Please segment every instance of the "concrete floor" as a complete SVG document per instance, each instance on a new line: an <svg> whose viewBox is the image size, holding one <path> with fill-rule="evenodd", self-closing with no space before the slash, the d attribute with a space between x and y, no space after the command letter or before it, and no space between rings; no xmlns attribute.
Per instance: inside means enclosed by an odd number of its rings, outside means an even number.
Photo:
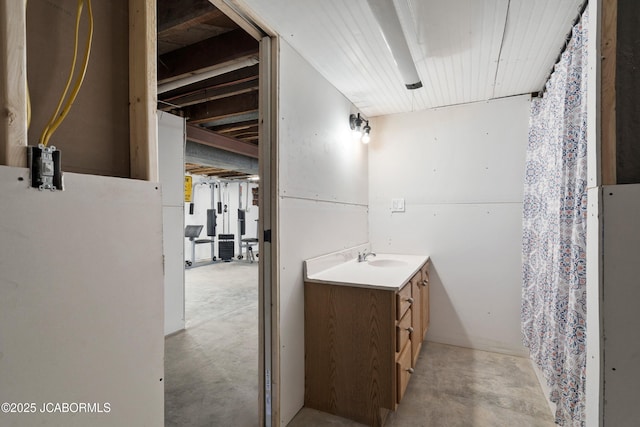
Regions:
<svg viewBox="0 0 640 427"><path fill-rule="evenodd" d="M235 426L244 427L257 426L258 420L258 264L241 261L221 262L185 270L185 297L186 329L165 339L165 427Z"/></svg>
<svg viewBox="0 0 640 427"><path fill-rule="evenodd" d="M185 274L187 329L165 339L165 426L195 427L206 426L258 426L258 265L234 260L230 263L219 263L187 270ZM404 398L397 411L391 414L385 425L391 427L549 427L555 425L549 409L528 359L426 342ZM361 426L355 422L303 407L288 427L335 426Z"/></svg>
<svg viewBox="0 0 640 427"><path fill-rule="evenodd" d="M545 427L555 426L548 404L543 395L534 372L528 359L434 343L425 342L405 395L397 411L388 417L385 427ZM327 426L357 427L362 424L304 407L296 416L288 427Z"/></svg>

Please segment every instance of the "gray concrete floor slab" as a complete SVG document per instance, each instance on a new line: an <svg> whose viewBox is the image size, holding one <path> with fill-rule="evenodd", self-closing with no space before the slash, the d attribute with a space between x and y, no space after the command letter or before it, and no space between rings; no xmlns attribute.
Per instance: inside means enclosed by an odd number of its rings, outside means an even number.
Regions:
<svg viewBox="0 0 640 427"><path fill-rule="evenodd" d="M185 299L186 329L165 339L165 426L170 427L230 426L251 427L258 425L258 264L241 261L219 262L185 271Z"/></svg>
<svg viewBox="0 0 640 427"><path fill-rule="evenodd" d="M405 395L397 411L388 417L385 427L550 427L555 425L548 405L532 369L529 359L429 342L425 342ZM288 427L327 426L356 427L361 424L329 414L303 407Z"/></svg>
<svg viewBox="0 0 640 427"><path fill-rule="evenodd" d="M258 425L258 266L242 261L219 263L186 270L186 301L187 329L167 338L165 342L165 423L167 427L233 426L248 427ZM405 396L397 411L391 414L386 425L390 427L549 427L555 425L549 409L528 359L434 343L426 341ZM355 422L304 407L288 426L293 427L332 426L361 426Z"/></svg>

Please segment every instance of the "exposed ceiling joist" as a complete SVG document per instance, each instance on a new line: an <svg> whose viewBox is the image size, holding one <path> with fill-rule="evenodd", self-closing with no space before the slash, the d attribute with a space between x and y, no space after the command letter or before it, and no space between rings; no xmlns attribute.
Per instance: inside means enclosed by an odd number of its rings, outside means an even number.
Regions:
<svg viewBox="0 0 640 427"><path fill-rule="evenodd" d="M206 89L172 99L168 101L175 106L186 107L205 102L218 100L234 96L253 92L258 90L258 83L257 78L251 80L218 86ZM163 110L169 110L174 107L164 105Z"/></svg>
<svg viewBox="0 0 640 427"><path fill-rule="evenodd" d="M265 35L261 29L255 26L252 20L242 12L228 4L225 0L209 0L209 2L224 13L231 19L241 28L258 41L262 39Z"/></svg>
<svg viewBox="0 0 640 427"><path fill-rule="evenodd" d="M164 0L157 1L157 28L159 37L166 36L167 31L175 30L182 31L187 31L194 25L209 19L211 14L218 16L225 16L222 12L209 3L198 0L181 0L180 2Z"/></svg>
<svg viewBox="0 0 640 427"><path fill-rule="evenodd" d="M199 175L212 176L225 179L243 178L247 178L248 174L246 172L236 171L231 170L224 168L205 166L199 164L189 163L185 163L185 171L192 174Z"/></svg>
<svg viewBox="0 0 640 427"><path fill-rule="evenodd" d="M226 134L232 132L244 130L252 128L257 128L258 124L255 120L248 120L250 121L245 121L234 123L209 127L210 130L215 131L219 133Z"/></svg>
<svg viewBox="0 0 640 427"><path fill-rule="evenodd" d="M222 170L239 172L248 175L254 175L259 173L259 164L258 159L256 159L216 148L191 141L187 141L185 148L185 162L200 165L204 167L214 167Z"/></svg>
<svg viewBox="0 0 640 427"><path fill-rule="evenodd" d="M212 147L239 154L256 159L259 157L258 145L241 141L197 126L186 125L187 140L195 142Z"/></svg>
<svg viewBox="0 0 640 427"><path fill-rule="evenodd" d="M217 131L217 132L231 137L238 138L242 139L243 136L252 135L256 135L258 132L258 124L255 124L251 126L244 126L240 129L227 130L221 131Z"/></svg>
<svg viewBox="0 0 640 427"><path fill-rule="evenodd" d="M256 40L241 30L234 30L167 53L159 56L158 73L158 84L167 83L178 79L212 70L226 63L245 58L257 57L259 53L259 46Z"/></svg>
<svg viewBox="0 0 640 427"><path fill-rule="evenodd" d="M182 0L178 2L171 0L158 0L157 4L158 48L158 53L162 54L232 30L237 28L236 24L223 13L206 1L200 0Z"/></svg>
<svg viewBox="0 0 640 427"><path fill-rule="evenodd" d="M229 97L223 102L212 101L190 106L183 109L185 115L188 119L188 122L192 124L205 124L223 118L238 116L248 113L258 112L258 92L252 92Z"/></svg>
<svg viewBox="0 0 640 427"><path fill-rule="evenodd" d="M235 22L241 18L236 14L230 17L231 10L223 0L157 0L158 20L158 95L159 109L187 117L187 141L185 153L188 162L193 163L187 170L194 173L224 177L240 177L258 173L258 134L259 42L263 34L259 31L250 31ZM208 125L216 125L224 134L206 130Z"/></svg>
<svg viewBox="0 0 640 427"><path fill-rule="evenodd" d="M244 67L234 71L217 76L188 85L162 94L162 99L166 101L174 101L181 97L195 94L202 91L227 86L251 80L257 80L259 76L259 65L255 65L250 67Z"/></svg>

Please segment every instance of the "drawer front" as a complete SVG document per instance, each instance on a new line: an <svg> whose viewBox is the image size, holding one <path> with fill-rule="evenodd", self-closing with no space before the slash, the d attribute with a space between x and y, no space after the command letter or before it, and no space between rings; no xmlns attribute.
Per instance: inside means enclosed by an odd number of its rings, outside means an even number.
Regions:
<svg viewBox="0 0 640 427"><path fill-rule="evenodd" d="M395 351L400 352L405 346L411 338L411 333L413 332L412 323L412 311L410 307L396 327L396 347Z"/></svg>
<svg viewBox="0 0 640 427"><path fill-rule="evenodd" d="M407 310L411 307L413 303L411 282L408 282L396 295L397 302L396 321L402 319Z"/></svg>
<svg viewBox="0 0 640 427"><path fill-rule="evenodd" d="M411 375L414 369L411 366L411 345L405 346L400 354L396 363L397 387L397 403L399 403L403 397L405 392Z"/></svg>

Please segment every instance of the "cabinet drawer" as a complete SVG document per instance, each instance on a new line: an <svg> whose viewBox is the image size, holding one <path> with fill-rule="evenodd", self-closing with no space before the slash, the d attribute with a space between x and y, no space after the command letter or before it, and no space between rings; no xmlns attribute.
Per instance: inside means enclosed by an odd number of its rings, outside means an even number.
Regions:
<svg viewBox="0 0 640 427"><path fill-rule="evenodd" d="M407 387L413 369L411 366L411 346L407 344L403 349L396 363L397 387L397 403L399 403L403 397Z"/></svg>
<svg viewBox="0 0 640 427"><path fill-rule="evenodd" d="M413 300L411 292L411 284L409 281L396 295L397 305L396 316L396 320L402 319L407 310L410 308L413 303Z"/></svg>
<svg viewBox="0 0 640 427"><path fill-rule="evenodd" d="M412 324L412 311L410 307L405 314L396 327L396 347L395 351L400 352L405 346L410 339L413 331Z"/></svg>

